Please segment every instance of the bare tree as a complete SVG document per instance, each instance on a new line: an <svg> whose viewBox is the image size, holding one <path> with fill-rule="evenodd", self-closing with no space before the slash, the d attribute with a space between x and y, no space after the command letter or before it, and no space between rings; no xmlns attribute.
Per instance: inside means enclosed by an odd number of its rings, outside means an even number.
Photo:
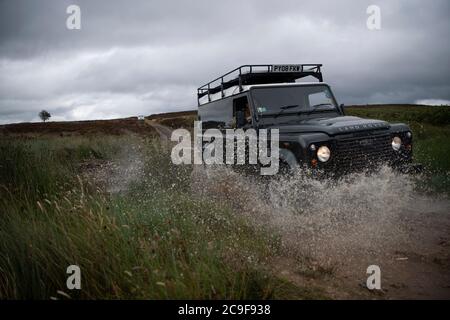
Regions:
<svg viewBox="0 0 450 320"><path fill-rule="evenodd" d="M39 112L39 116L42 121L44 122L50 118L51 116L52 115L48 112L49 111L43 110Z"/></svg>

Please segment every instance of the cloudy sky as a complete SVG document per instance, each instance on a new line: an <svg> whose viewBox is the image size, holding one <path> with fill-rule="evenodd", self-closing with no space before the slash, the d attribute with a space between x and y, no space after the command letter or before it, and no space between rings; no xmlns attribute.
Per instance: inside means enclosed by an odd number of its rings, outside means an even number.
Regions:
<svg viewBox="0 0 450 320"><path fill-rule="evenodd" d="M449 103L450 97L450 18L450 0L421 1L409 0L332 1L192 0L93 1L61 0L0 0L0 123L38 120L37 113L44 108L53 115L52 120L72 120L110 118L179 110L194 109L196 88L222 73L242 64L273 63L322 63L325 81L332 85L339 102L347 104L388 103L419 103L434 104ZM81 10L81 30L66 29L67 6L77 4ZM379 6L381 13L381 30L368 30L366 23L369 16L366 11L370 4Z"/></svg>

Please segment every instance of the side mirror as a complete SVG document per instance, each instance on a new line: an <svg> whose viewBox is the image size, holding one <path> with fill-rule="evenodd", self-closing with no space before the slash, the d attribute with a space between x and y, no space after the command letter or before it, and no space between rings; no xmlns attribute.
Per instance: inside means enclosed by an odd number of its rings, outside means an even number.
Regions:
<svg viewBox="0 0 450 320"><path fill-rule="evenodd" d="M342 114L345 115L344 106L344 104L341 104L340 107Z"/></svg>
<svg viewBox="0 0 450 320"><path fill-rule="evenodd" d="M239 110L240 111L236 111L236 126L239 128L244 126L246 122L245 119L245 115L243 111Z"/></svg>

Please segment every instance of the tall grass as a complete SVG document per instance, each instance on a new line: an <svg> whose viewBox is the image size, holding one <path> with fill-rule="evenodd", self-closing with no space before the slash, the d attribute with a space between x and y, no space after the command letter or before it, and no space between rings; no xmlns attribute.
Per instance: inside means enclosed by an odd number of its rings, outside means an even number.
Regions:
<svg viewBox="0 0 450 320"><path fill-rule="evenodd" d="M46 299L53 298L108 299L131 298L154 299L179 298L196 299L213 298L237 299L254 298L307 297L291 285L279 280L263 267L279 247L276 236L256 230L241 216L234 214L227 206L204 199L197 199L190 194L189 180L190 168L183 166L173 166L168 159L168 151L152 140L135 142L140 144L144 165L139 179L130 184L128 191L116 194L108 194L102 185L95 185L81 173L79 163L96 159L109 162L119 153L124 144L130 144L130 137L114 138L103 137L93 138L82 137L75 139L59 138L19 140L0 140L0 299ZM66 287L66 267L77 264L81 269L82 289L69 291Z"/></svg>

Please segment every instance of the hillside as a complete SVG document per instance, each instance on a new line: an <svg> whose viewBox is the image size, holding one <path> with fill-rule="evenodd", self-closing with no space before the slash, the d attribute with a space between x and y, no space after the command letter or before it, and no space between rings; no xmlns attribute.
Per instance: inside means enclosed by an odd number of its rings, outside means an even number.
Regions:
<svg viewBox="0 0 450 320"><path fill-rule="evenodd" d="M150 126L146 125L143 121L133 117L134 118L129 118L106 120L74 121L69 121L38 123L19 123L3 125L0 126L0 134L3 135L23 136L58 135L62 136L83 135L103 134L116 135L121 135L127 133L133 133L142 135L155 134L154 129Z"/></svg>

